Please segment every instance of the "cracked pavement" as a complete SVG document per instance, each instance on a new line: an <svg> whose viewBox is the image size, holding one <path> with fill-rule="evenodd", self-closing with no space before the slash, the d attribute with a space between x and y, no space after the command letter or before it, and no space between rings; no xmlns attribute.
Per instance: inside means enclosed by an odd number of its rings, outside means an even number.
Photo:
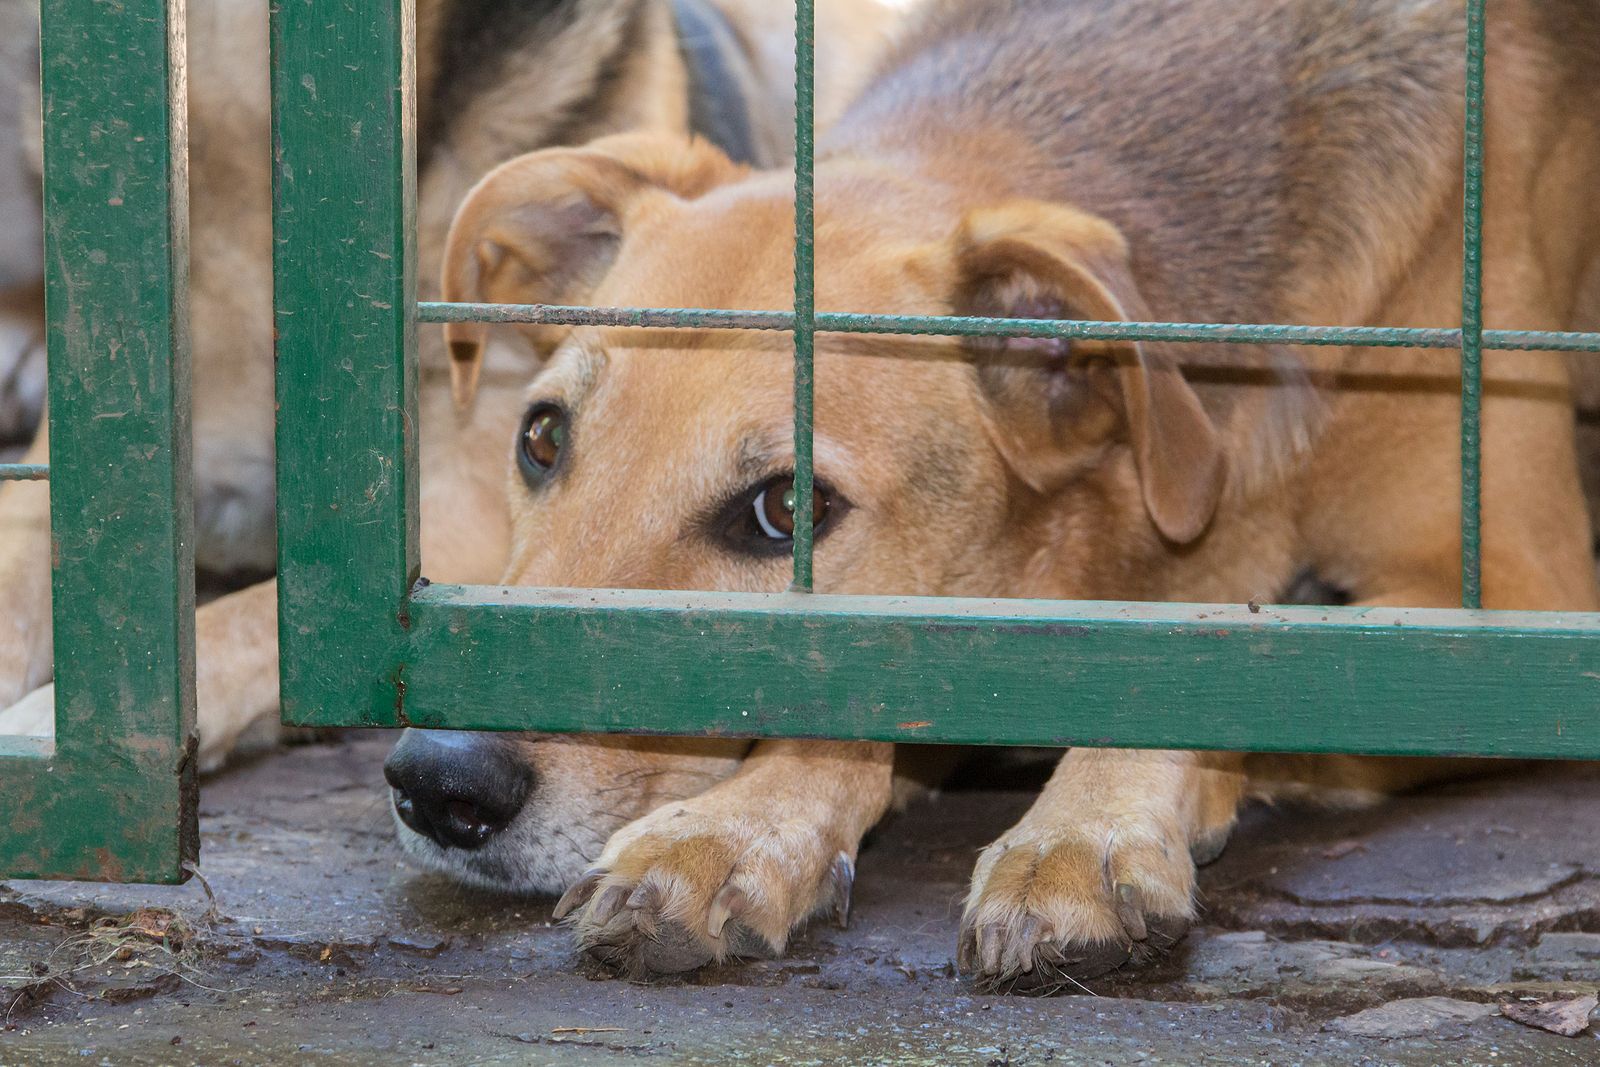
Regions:
<svg viewBox="0 0 1600 1067"><path fill-rule="evenodd" d="M1600 766L1554 767L1432 790L1362 813L1250 810L1223 857L1202 872L1203 923L1156 968L1047 1000L981 995L952 969L959 904L976 850L1022 813L1047 762L983 776L890 820L861 851L851 929L812 928L783 960L722 967L650 986L600 979L574 955L567 931L549 922L550 900L489 895L409 870L392 845L380 768L390 737L352 733L335 742L280 750L205 783L202 806L204 888L0 882L0 1064L484 1064L536 1062L1105 1064L1591 1064L1600 1061L1600 1023L1570 1038L1505 1019L1499 1005L1595 993L1600 971Z"/></svg>

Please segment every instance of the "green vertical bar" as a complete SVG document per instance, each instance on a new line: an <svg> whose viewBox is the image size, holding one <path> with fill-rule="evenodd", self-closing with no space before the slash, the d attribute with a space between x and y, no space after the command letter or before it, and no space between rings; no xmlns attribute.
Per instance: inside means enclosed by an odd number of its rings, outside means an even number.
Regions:
<svg viewBox="0 0 1600 1067"><path fill-rule="evenodd" d="M330 715L364 725L399 725L404 719L405 600L418 572L414 231L415 227L414 10L411 0L320 0L273 5L271 12L274 172L274 288L277 367L277 492L282 702L285 722Z"/></svg>
<svg viewBox="0 0 1600 1067"><path fill-rule="evenodd" d="M795 448L793 576L793 590L810 592L813 584L813 492L814 322L814 19L812 0L796 0L796 72L794 306L794 444Z"/></svg>
<svg viewBox="0 0 1600 1067"><path fill-rule="evenodd" d="M1461 365L1461 535L1462 603L1467 608L1481 608L1481 461L1482 283L1483 112L1485 54L1484 25L1485 0L1469 0L1467 7L1467 36L1464 156L1464 248Z"/></svg>
<svg viewBox="0 0 1600 1067"><path fill-rule="evenodd" d="M28 758L13 744L0 764L0 875L126 881L181 881L197 852L193 682L193 579L186 295L187 231L186 115L182 0L125 0L119 3L46 0L41 8L44 169L56 735L53 752L40 744Z"/></svg>

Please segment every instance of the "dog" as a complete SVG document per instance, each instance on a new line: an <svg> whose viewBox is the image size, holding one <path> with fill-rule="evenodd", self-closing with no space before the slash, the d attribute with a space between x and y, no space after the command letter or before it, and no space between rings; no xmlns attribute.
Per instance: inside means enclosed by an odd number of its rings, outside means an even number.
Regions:
<svg viewBox="0 0 1600 1067"><path fill-rule="evenodd" d="M449 219L471 185L496 164L533 149L634 129L709 137L733 157L768 166L788 158L792 143L794 6L782 0L420 0L417 6L418 220L420 299L431 299ZM197 697L200 767L213 770L242 744L277 737L276 590L269 576L274 563L269 91L264 7L244 0L197 0L189 6L191 218L191 308L197 564L235 589L199 610L197 621ZM509 527L495 462L520 414L520 388L530 372L514 351L487 375L477 406L466 416L451 405L444 355L436 331L422 331L421 348L423 551L431 569L468 581L493 581L509 549ZM0 0L3 80L22 88L15 135L0 151L0 207L20 220L0 247L0 360L0 426L36 420L42 397L42 286L37 223L37 196L38 67L21 42L37 42L37 7L22 0ZM0 596L9 606L0 627L0 709L0 733L51 734L53 725L48 498L42 484L0 488ZM817 20L830 43L818 52L818 116L823 123L837 113L891 28L896 12L871 0L833 0L818 5ZM47 461L48 435L42 427L24 458Z"/></svg>
<svg viewBox="0 0 1600 1067"><path fill-rule="evenodd" d="M1204 0L935 0L917 16L819 147L816 175L817 307L837 312L1445 327L1460 322L1465 19L1454 0L1290 0L1266 6ZM1427 350L818 335L816 365L817 589L837 593L1225 602L1272 598L1308 569L1364 605L1459 605L1459 356ZM893 802L896 755L889 744L837 741L683 741L681 751L629 738L406 732L387 764L404 847L425 864L469 881L528 891L566 891L557 906L588 953L631 975L677 971L732 956L778 954L808 918L845 910L860 839ZM513 528L505 584L779 591L789 582L792 396L789 337L760 332L459 325L446 333L462 377L512 335L538 366L505 470ZM979 855L958 932L958 963L989 989L1050 989L1155 957L1195 919L1195 869L1220 853L1246 800L1299 797L1353 804L1478 768L1472 761L1069 749L1027 815ZM791 303L793 177L744 167L706 143L641 134L530 154L495 169L468 196L449 231L441 288L447 300L781 309ZM1485 318L1491 327L1562 330L1578 320L1581 282L1600 245L1600 15L1584 0L1491 4L1488 57ZM1483 594L1490 608L1592 611L1600 606L1574 444L1572 384L1557 353L1485 354Z"/></svg>

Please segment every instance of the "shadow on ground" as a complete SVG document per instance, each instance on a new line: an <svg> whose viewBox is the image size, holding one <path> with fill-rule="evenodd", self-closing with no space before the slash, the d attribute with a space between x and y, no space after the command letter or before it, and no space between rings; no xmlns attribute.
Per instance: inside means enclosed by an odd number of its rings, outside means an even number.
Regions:
<svg viewBox="0 0 1600 1067"><path fill-rule="evenodd" d="M785 960L724 967L666 984L638 985L599 978L573 955L566 931L549 923L550 901L483 894L405 868L393 847L379 769L389 738L352 735L341 741L280 751L206 783L202 809L204 887L124 887L18 882L0 884L0 1063L221 1064L775 1063L1154 1064L1592 1064L1600 1061L1595 1029L1568 1039L1500 1017L1497 1005L1595 991L1600 958L1600 767L1556 769L1453 786L1354 815L1252 811L1222 859L1202 873L1205 922L1157 969L1044 1001L980 995L952 967L959 902L976 851L1026 808L1027 792L961 788L890 821L862 851L851 929L813 928ZM1015 766L991 781L1020 782Z"/></svg>

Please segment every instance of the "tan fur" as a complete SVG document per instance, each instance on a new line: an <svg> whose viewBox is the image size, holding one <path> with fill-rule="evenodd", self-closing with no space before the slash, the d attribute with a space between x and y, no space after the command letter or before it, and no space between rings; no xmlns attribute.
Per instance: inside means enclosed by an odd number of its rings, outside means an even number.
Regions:
<svg viewBox="0 0 1600 1067"><path fill-rule="evenodd" d="M1359 5L1295 0L1261 21L1218 2L1048 5L1034 0L951 0L912 32L824 145L817 171L818 306L829 310L1433 326L1460 319L1460 6L1451 2ZM819 340L816 455L819 482L849 506L818 541L818 588L828 592L1224 601L1274 596L1308 565L1371 604L1459 604L1457 358L1436 351L1099 345L827 336ZM765 334L584 328L523 333L543 367L526 400L562 404L572 420L570 453L544 486L508 475L514 534L506 583L778 590L787 579L784 557L735 551L706 524L723 504L791 464L788 338ZM963 919L962 962L996 986L1051 988L1169 945L1193 916L1194 859L1215 855L1245 797L1316 794L1355 800L1471 769L1463 763L1072 750L1026 817L980 857ZM481 182L456 221L444 268L456 297L660 306L781 307L789 303L792 235L789 174L740 174L706 146L630 137L513 161ZM760 741L732 777L620 830L563 903L592 952L626 969L673 969L757 947L780 951L791 929L837 898L836 862L890 803L890 752L884 745ZM1489 81L1486 318L1490 327L1567 328L1600 226L1591 193L1600 177L1599 90L1561 17L1595 28L1581 5L1495 4ZM1491 608L1600 608L1575 460L1571 390L1561 356L1491 353L1484 362L1485 598ZM462 330L454 355L470 367L483 336Z"/></svg>

